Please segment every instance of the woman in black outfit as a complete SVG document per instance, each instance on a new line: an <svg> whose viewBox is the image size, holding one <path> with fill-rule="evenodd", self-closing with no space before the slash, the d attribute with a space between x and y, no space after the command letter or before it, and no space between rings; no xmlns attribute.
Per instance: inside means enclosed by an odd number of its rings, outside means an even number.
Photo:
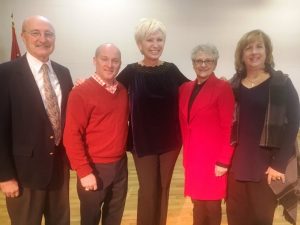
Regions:
<svg viewBox="0 0 300 225"><path fill-rule="evenodd" d="M227 216L229 225L272 225L275 209L277 205L277 198L270 186L284 183L286 178L286 168L289 160L295 153L294 145L299 127L299 99L296 91L289 77L281 72L273 69L274 65L272 53L272 45L268 36L260 30L254 30L245 34L238 43L235 54L235 61L236 73L231 81L236 100L236 107L235 118L232 135L232 140L236 145L228 180Z"/></svg>
<svg viewBox="0 0 300 225"><path fill-rule="evenodd" d="M167 216L169 189L173 171L182 143L181 140L178 115L178 87L188 79L178 70L174 64L160 60L160 57L163 51L166 35L164 25L159 21L152 19L143 19L137 27L135 35L136 42L144 58L140 61L126 66L116 79L128 89L130 104L131 113L130 120L130 129L128 141L128 149L132 152L137 172L139 183L138 199L137 220L137 225L165 225Z"/></svg>

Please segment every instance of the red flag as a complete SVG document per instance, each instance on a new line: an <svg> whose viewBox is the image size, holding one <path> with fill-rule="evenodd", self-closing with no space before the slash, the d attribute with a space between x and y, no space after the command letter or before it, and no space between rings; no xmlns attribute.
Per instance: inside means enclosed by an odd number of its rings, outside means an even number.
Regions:
<svg viewBox="0 0 300 225"><path fill-rule="evenodd" d="M11 60L15 59L21 56L20 50L18 44L15 31L14 23L13 18L13 14L11 15L12 21L12 40L11 55Z"/></svg>

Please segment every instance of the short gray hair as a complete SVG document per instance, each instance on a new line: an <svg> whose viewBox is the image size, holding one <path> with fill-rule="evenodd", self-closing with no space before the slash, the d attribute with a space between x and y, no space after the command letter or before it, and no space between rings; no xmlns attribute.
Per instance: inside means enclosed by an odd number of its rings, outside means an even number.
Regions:
<svg viewBox="0 0 300 225"><path fill-rule="evenodd" d="M140 21L136 28L135 33L135 39L137 44L141 42L143 40L148 36L153 33L158 32L156 31L161 31L164 37L165 40L166 36L166 29L163 23L155 19L144 18L140 20Z"/></svg>
<svg viewBox="0 0 300 225"><path fill-rule="evenodd" d="M213 57L214 61L217 62L219 57L219 53L217 49L214 45L210 44L200 44L193 48L192 52L191 53L191 59L194 60L195 60L198 54L199 53L201 52L209 55Z"/></svg>

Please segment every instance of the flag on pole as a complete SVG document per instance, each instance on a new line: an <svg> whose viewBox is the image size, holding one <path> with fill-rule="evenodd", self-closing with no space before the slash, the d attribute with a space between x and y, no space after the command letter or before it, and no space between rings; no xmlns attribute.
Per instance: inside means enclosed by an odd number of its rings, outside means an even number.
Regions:
<svg viewBox="0 0 300 225"><path fill-rule="evenodd" d="M21 56L20 50L18 44L15 31L14 23L13 14L11 14L12 24L12 40L11 55L11 60L15 59Z"/></svg>

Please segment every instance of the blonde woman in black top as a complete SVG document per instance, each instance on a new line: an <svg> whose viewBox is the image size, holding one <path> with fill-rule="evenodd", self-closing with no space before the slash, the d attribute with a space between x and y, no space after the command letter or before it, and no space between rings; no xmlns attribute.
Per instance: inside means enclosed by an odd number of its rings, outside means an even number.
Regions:
<svg viewBox="0 0 300 225"><path fill-rule="evenodd" d="M187 79L173 63L162 61L160 58L164 48L166 36L165 26L161 22L154 19L142 19L136 29L135 37L137 45L143 57L140 61L126 66L116 79L128 89L131 113L130 120L130 131L128 141L128 149L132 152L137 172L139 183L137 221L137 225L165 225L167 216L169 189L173 171L182 143L181 140L178 115L178 87Z"/></svg>

